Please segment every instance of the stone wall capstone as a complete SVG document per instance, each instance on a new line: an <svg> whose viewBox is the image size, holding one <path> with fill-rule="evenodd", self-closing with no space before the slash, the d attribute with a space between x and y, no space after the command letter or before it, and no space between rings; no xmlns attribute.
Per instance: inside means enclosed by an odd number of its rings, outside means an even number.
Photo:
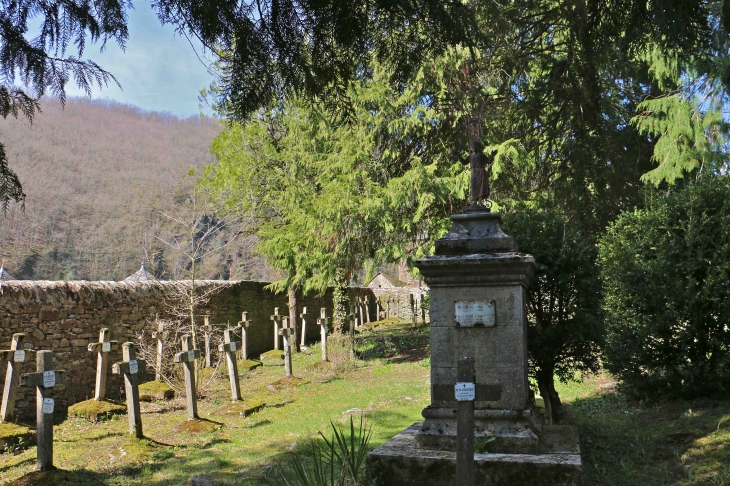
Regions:
<svg viewBox="0 0 730 486"><path fill-rule="evenodd" d="M179 298L179 289L191 283L185 281L169 282L8 281L0 283L0 349L9 349L12 335L21 332L26 334L25 344L35 350L48 349L54 351L54 367L67 371L67 384L54 390L57 415L64 416L69 405L93 397L96 367L96 354L87 350L87 345L98 340L99 330L106 327L111 329L112 339L122 342L135 340L137 334L144 331L151 338L156 316L167 317L172 303ZM197 288L202 292L211 292L209 303L200 313L201 323L203 314L208 313L213 325L237 324L241 317L241 312L247 311L252 324L248 329L249 353L254 356L273 348L273 326L269 318L275 307L280 307L280 314L287 315L288 299L286 293L276 294L264 288L269 282L239 281L196 281ZM34 390L19 388L15 414L25 421L35 417ZM318 313L322 306L332 313L332 290L321 296L305 296L298 299L298 313L304 305ZM123 388L120 376L108 373L107 396L113 398L122 396ZM313 342L319 339L319 326L307 325L307 340ZM24 363L21 373L35 372L35 362ZM121 361L121 350L111 353L109 363ZM0 365L0 383L4 382L6 365L4 361ZM155 377L152 372L147 378Z"/></svg>

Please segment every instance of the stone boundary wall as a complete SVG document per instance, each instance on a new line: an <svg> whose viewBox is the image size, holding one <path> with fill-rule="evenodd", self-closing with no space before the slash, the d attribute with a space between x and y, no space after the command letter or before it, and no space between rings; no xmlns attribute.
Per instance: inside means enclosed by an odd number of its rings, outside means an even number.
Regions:
<svg viewBox="0 0 730 486"><path fill-rule="evenodd" d="M175 291L190 282L98 282L76 281L9 281L0 283L0 349L9 349L12 335L19 332L26 333L25 342L37 350L54 350L54 368L67 371L67 384L54 390L57 415L64 416L69 405L93 397L97 355L87 350L88 343L97 341L100 329L106 327L111 329L113 339L121 342L134 341L135 335L143 331L151 338L155 316L166 317L171 303L177 299ZM252 324L249 328L249 353L255 355L273 348L273 323L269 320L275 306L283 316L288 315L288 298L285 293L277 294L265 289L267 282L240 281L197 281L198 288L204 292L218 288L212 295L204 313L211 314L211 323L225 325L229 320L233 327L240 319L242 311L247 311ZM307 341L319 341L319 328L315 323L321 307L328 308L328 316L332 315L332 290L320 297L314 296L298 297L298 314L305 305L310 316L307 327ZM35 417L35 390L20 387L15 412L22 420L30 420ZM107 396L111 398L120 397L123 389L121 377L111 374L111 364L108 373ZM21 373L35 372L35 361L24 364ZM111 353L109 363L121 361L121 350ZM0 364L0 383L5 380L6 362Z"/></svg>

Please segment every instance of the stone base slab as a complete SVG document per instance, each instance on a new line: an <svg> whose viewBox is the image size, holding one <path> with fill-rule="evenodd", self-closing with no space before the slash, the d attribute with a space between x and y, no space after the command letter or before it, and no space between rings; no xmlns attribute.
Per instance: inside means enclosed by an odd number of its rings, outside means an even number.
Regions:
<svg viewBox="0 0 730 486"><path fill-rule="evenodd" d="M567 426L543 426L538 454L475 454L475 485L480 486L553 486L581 484L582 466L577 429ZM367 458L367 474L378 486L455 486L455 452L423 449L417 447L415 436L422 424L416 423L370 453Z"/></svg>

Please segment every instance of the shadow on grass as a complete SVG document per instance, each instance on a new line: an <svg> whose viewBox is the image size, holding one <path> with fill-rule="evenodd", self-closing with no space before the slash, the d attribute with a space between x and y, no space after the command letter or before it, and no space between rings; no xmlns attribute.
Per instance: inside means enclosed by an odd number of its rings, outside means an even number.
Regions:
<svg viewBox="0 0 730 486"><path fill-rule="evenodd" d="M359 356L363 360L385 359L392 363L413 362L421 360L428 357L429 335L429 327L424 326L415 328L411 327L404 329L387 329L382 331L376 330L363 333L358 339L356 347Z"/></svg>
<svg viewBox="0 0 730 486"><path fill-rule="evenodd" d="M730 403L708 400L663 402L649 406L630 401L618 393L606 393L588 398L578 399L566 405L567 413L566 422L576 425L580 432L585 484L618 486L641 485L713 486L730 485Z"/></svg>

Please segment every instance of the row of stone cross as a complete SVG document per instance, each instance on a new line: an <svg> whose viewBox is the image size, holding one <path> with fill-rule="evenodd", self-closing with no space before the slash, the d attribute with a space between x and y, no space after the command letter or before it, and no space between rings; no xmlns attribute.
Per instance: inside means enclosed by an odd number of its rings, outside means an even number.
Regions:
<svg viewBox="0 0 730 486"><path fill-rule="evenodd" d="M382 296L376 299L377 312L378 320L383 313L385 318L388 319L392 314L395 318L400 317L401 300L393 296L388 296L384 302ZM423 294L416 298L413 294L409 294L410 312L414 327L416 325L419 312L420 311L422 322L425 325L425 310L423 306Z"/></svg>
<svg viewBox="0 0 730 486"><path fill-rule="evenodd" d="M274 314L269 317L274 326L274 349L279 351L279 342L281 337L283 342L285 371L286 376L292 376L292 363L291 350L295 346L293 340L295 334L294 330L289 324L289 317L279 315L279 308L275 307ZM327 316L326 308L320 308L320 316L316 321L320 328L321 345L322 355L321 360L324 362L328 360L327 353L327 336L330 320ZM305 342L307 318L308 318L307 308L305 306L300 316L302 320L301 336L301 345L304 346ZM247 312L243 312L242 323L249 322L246 317ZM249 326L245 324L244 328Z"/></svg>

